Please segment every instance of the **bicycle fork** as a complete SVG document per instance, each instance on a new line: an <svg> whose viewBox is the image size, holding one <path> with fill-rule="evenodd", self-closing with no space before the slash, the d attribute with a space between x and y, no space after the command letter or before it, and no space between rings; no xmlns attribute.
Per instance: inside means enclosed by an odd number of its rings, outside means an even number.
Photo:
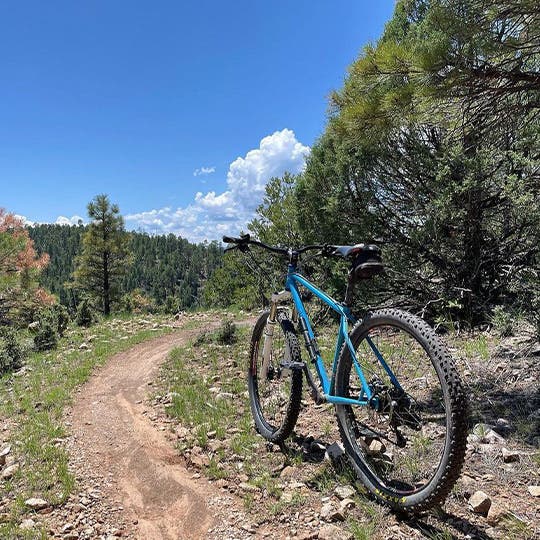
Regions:
<svg viewBox="0 0 540 540"><path fill-rule="evenodd" d="M268 370L271 362L272 350L272 344L275 327L277 323L278 303L281 301L290 299L291 295L288 291L282 291L282 292L272 294L271 298L269 315L264 330L264 339L262 357L261 375L263 379L266 379L268 375ZM290 357L285 357L282 361L286 364L290 364ZM285 347L285 354L289 356L288 351L288 347Z"/></svg>

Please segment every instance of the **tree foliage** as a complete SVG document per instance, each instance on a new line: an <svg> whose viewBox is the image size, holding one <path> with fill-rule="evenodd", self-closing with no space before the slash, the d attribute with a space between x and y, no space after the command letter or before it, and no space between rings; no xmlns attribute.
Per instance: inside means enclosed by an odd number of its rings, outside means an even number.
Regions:
<svg viewBox="0 0 540 540"><path fill-rule="evenodd" d="M367 47L353 64L343 88L333 94L333 114L325 133L314 149L299 188L301 221L310 232L333 234L353 241L378 238L383 243L389 268L385 294L393 300L433 312L450 309L455 316L474 322L482 320L494 304L513 301L511 283L537 260L540 235L540 198L537 107L539 67L538 12L529 13L529 2L495 2L500 9L493 9L492 2L451 0L445 1L400 1L379 43ZM340 222L336 222L335 213L328 206L340 207ZM327 203L320 201L328 189L331 195ZM323 214L315 215L316 204L322 204Z"/></svg>
<svg viewBox="0 0 540 540"><path fill-rule="evenodd" d="M88 215L92 221L83 237L82 246L82 252L76 259L76 268L74 274L74 286L98 300L105 317L111 313L111 302L115 301L120 295L120 284L131 261L130 253L128 249L128 238L124 229L124 223L117 204L111 204L106 195L98 195L88 205Z"/></svg>
<svg viewBox="0 0 540 540"><path fill-rule="evenodd" d="M15 330L12 328L4 326L0 326L0 375L18 369L22 366L25 355L25 351Z"/></svg>
<svg viewBox="0 0 540 540"><path fill-rule="evenodd" d="M533 0L400 0L379 41L366 47L351 65L343 87L332 94L330 116L325 132L313 147L305 172L291 182L291 177L271 181L257 219L249 226L262 238L280 242L290 234L284 224L295 223L294 241L337 244L375 241L382 244L388 274L364 290L366 300L403 305L432 318L442 314L474 324L487 320L495 306L504 305L526 310L533 319L539 299L540 209L540 132L538 115L540 108L540 10ZM286 186L286 196L279 190Z"/></svg>
<svg viewBox="0 0 540 540"><path fill-rule="evenodd" d="M45 253L38 257L34 245L21 219L12 214L0 208L0 324L10 324L31 321L34 314L44 306L53 304L55 300L48 292L38 286L38 278L41 271L47 266L49 259Z"/></svg>
<svg viewBox="0 0 540 540"><path fill-rule="evenodd" d="M35 224L28 228L29 235L34 242L36 249L39 253L48 255L50 259L49 263L39 276L40 284L58 297L60 303L65 306L74 314L79 300L77 291L71 287L65 285L71 280L75 267L75 258L80 252L82 245L82 237L87 228L82 225L73 226L54 224Z"/></svg>
<svg viewBox="0 0 540 540"><path fill-rule="evenodd" d="M199 305L202 301L202 287L221 260L222 248L217 242L205 243L196 245L174 235L153 235L137 232L127 232L128 246L133 262L122 277L119 284L121 299L114 307L123 310L133 308L137 310L138 298L131 297L131 293L139 289L142 295L151 298L151 309L165 310L173 313ZM75 226L47 224L39 224L28 228L29 235L34 240L38 253L49 253L51 262L39 277L40 283L59 297L60 302L74 314L82 299L81 292L69 285L69 280L75 268L75 258L82 249L82 238L89 227L81 225Z"/></svg>

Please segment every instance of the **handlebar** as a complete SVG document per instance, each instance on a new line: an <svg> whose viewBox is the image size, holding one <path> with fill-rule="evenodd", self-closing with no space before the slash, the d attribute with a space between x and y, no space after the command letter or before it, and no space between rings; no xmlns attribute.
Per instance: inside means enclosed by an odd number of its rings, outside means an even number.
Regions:
<svg viewBox="0 0 540 540"><path fill-rule="evenodd" d="M239 236L239 238L235 237L223 236L223 242L234 245L226 248L225 251L229 251L235 249L239 249L242 251L247 251L249 245L252 245L260 247L274 253L291 257L296 256L307 251L316 250L322 250L322 255L327 256L331 256L335 250L335 246L325 245L309 245L298 249L286 248L272 246L256 240L252 240L249 234Z"/></svg>

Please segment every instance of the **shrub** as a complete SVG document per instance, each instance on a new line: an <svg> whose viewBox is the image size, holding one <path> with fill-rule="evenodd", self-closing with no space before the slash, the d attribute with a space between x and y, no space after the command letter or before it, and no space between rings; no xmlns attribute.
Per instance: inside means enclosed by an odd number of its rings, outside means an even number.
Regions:
<svg viewBox="0 0 540 540"><path fill-rule="evenodd" d="M0 374L6 373L18 369L22 366L25 355L25 352L21 344L15 331L9 327L0 327Z"/></svg>
<svg viewBox="0 0 540 540"><path fill-rule="evenodd" d="M34 337L34 346L37 351L43 351L50 350L56 348L58 341L58 335L53 326L49 321L44 320L41 325L38 331Z"/></svg>
<svg viewBox="0 0 540 540"><path fill-rule="evenodd" d="M234 322L230 320L227 320L222 323L217 333L216 339L219 344L227 345L235 343L237 339L237 335L236 334L237 328Z"/></svg>
<svg viewBox="0 0 540 540"><path fill-rule="evenodd" d="M136 289L126 294L122 297L121 303L122 309L128 312L139 313L154 313L157 309L154 299L148 295L141 289Z"/></svg>
<svg viewBox="0 0 540 540"><path fill-rule="evenodd" d="M503 306L496 306L491 314L490 321L498 334L502 337L508 337L514 335L516 322L519 318L505 309Z"/></svg>
<svg viewBox="0 0 540 540"><path fill-rule="evenodd" d="M229 320L225 320L218 329L210 332L204 332L197 337L195 341L195 346L200 346L207 343L217 343L221 345L229 345L235 343L237 340L237 328L233 321Z"/></svg>
<svg viewBox="0 0 540 540"><path fill-rule="evenodd" d="M77 307L76 317L75 319L78 326L82 326L87 327L91 326L95 319L95 314L89 299L86 298L81 301Z"/></svg>
<svg viewBox="0 0 540 540"><path fill-rule="evenodd" d="M59 336L63 336L64 333L68 325L70 320L69 313L66 307L60 304L54 304L50 309L51 314L53 318L54 316L56 330Z"/></svg>
<svg viewBox="0 0 540 540"><path fill-rule="evenodd" d="M59 304L55 304L44 310L42 310L39 315L38 326L35 322L30 324L28 328L34 331L38 331L45 325L50 325L55 332L60 336L62 336L67 328L70 319L68 311L65 306Z"/></svg>

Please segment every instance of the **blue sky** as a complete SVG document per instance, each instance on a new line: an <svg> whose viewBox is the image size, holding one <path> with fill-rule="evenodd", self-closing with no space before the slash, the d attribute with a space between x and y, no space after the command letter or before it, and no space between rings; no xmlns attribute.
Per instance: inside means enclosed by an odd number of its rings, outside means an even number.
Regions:
<svg viewBox="0 0 540 540"><path fill-rule="evenodd" d="M224 2L201 0L194 2L164 1L26 1L4 1L0 7L0 65L3 73L0 88L0 206L36 222L66 221L86 214L86 205L97 193L107 193L120 207L129 228L180 234L196 241L235 231L251 217L270 176L300 170L311 145L325 128L328 92L341 86L348 66L366 42L377 39L393 10L393 0L365 1L246 1Z"/></svg>

